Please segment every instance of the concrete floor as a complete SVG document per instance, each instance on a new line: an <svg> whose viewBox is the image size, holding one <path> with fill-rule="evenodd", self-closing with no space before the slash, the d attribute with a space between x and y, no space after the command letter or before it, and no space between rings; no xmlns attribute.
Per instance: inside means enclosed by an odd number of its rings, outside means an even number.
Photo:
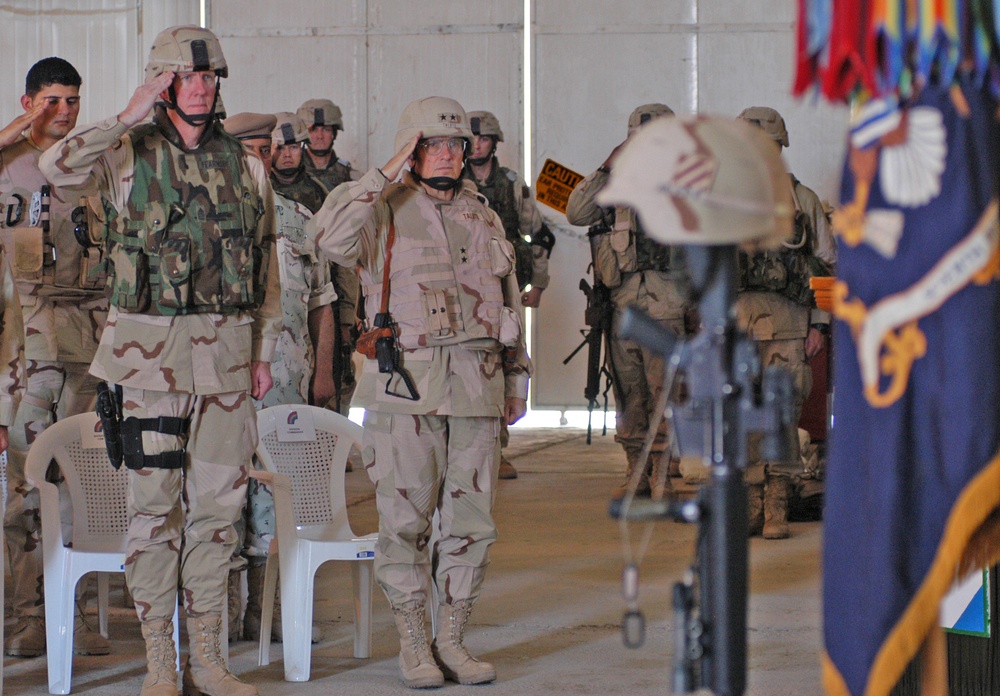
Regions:
<svg viewBox="0 0 1000 696"><path fill-rule="evenodd" d="M612 438L595 435L593 446L585 445L585 432L571 429L514 429L508 454L520 472L518 480L502 481L495 512L501 536L492 549L490 572L465 637L470 651L496 664L499 680L490 686L467 687L446 683L447 694L669 694L673 618L669 590L692 560L695 528L670 522L630 527L635 554L649 529L649 542L642 557L640 603L648 624L644 647L632 651L622 646L619 621L624 608L619 585L624 553L617 523L607 518L607 496L625 469L624 455ZM751 541L748 694L755 696L819 696L821 523L793 524L793 538L779 542ZM256 667L256 644L241 642L230 647L233 670L265 695L368 695L413 693L400 683L396 665L398 643L388 605L376 587L373 658L354 660L349 572L330 563L319 572L316 613L328 639L313 648L311 682L284 683L280 643L272 645L272 664ZM73 694L138 694L146 668L138 624L132 611L121 607L120 594L112 596L112 656L74 658ZM47 694L46 661L41 659L5 659L4 694ZM376 530L373 489L362 471L348 474L352 525L358 534Z"/></svg>

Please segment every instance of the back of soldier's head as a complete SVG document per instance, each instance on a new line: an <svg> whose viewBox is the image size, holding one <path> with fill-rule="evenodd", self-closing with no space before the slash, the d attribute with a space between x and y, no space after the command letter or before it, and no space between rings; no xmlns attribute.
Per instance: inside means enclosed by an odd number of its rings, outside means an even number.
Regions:
<svg viewBox="0 0 1000 696"><path fill-rule="evenodd" d="M58 57L48 57L37 62L30 68L27 74L25 84L25 94L33 97L44 87L55 84L77 87L82 86L82 78L76 69L67 61Z"/></svg>
<svg viewBox="0 0 1000 696"><path fill-rule="evenodd" d="M755 106L744 109L739 115L738 118L759 128L774 141L785 147L789 147L789 139L785 123L782 117L774 108Z"/></svg>

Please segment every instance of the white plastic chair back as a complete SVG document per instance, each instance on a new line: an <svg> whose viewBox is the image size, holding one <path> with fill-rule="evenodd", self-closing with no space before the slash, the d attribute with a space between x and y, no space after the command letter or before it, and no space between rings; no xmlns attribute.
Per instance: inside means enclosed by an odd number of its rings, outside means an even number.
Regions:
<svg viewBox="0 0 1000 696"><path fill-rule="evenodd" d="M275 498L276 538L266 565L263 595L259 664L266 665L269 661L271 624L278 566L282 577L281 589L284 667L286 681L308 681L310 673L313 601L316 570L325 562L335 560L351 562L355 612L354 656L367 659L371 654L371 611L376 534L358 538L352 531L348 520L345 489L345 467L351 447L361 448L362 428L339 414L317 407L298 405L282 405L258 411L259 446L256 451L265 471L251 474L270 484ZM280 436L286 425L306 414L311 418L316 437L308 441L288 442Z"/></svg>

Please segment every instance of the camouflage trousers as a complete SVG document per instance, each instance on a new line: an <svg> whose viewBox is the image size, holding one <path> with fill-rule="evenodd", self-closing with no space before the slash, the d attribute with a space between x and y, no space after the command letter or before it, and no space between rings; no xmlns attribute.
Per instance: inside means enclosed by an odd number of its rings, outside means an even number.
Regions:
<svg viewBox="0 0 1000 696"><path fill-rule="evenodd" d="M610 349L616 410L616 426L615 441L621 444L627 455L634 457L640 453L663 389L664 377L664 361L645 348L632 341L619 340L616 333L610 344ZM614 291L613 300L615 307L615 331L622 311L629 305L639 307L679 336L684 336L683 301L675 282L664 279L662 274L653 271L629 273L622 285ZM662 419L651 449L651 458L653 462L668 449L668 422Z"/></svg>
<svg viewBox="0 0 1000 696"><path fill-rule="evenodd" d="M375 565L376 578L393 607L412 601L431 603L431 583L436 587L439 601L450 604L478 598L488 562L488 550L498 536L492 513L499 466L499 418L386 414L366 411L362 459L369 477L376 486L376 500L379 517L379 536Z"/></svg>
<svg viewBox="0 0 1000 696"><path fill-rule="evenodd" d="M256 418L248 392L197 395L124 388L123 415L144 418L163 416L191 418L188 434L177 436L144 431L142 444L146 455L186 448L186 462L182 469L145 468L130 472L128 495L129 519L126 546L125 575L140 621L171 618L180 591L185 610L193 617L222 613L226 600L227 571L238 539L234 526L246 502L247 466L257 441Z"/></svg>
<svg viewBox="0 0 1000 696"><path fill-rule="evenodd" d="M7 472L7 494L4 521L4 532L11 565L11 586L9 590L14 616L44 616L43 577L43 564L40 529L39 495L37 489L27 487L25 475L25 467L28 450L38 435L58 419L93 410L96 397L97 379L88 374L88 364L29 360L27 367L27 386L13 424L9 429L9 441ZM66 494L59 497L68 503L62 513L64 538L71 539L71 511ZM50 469L47 479L58 484L62 479L54 465Z"/></svg>
<svg viewBox="0 0 1000 696"><path fill-rule="evenodd" d="M777 366L785 368L792 374L795 391L793 422L797 424L801 415L804 402L812 387L812 373L805 354L805 338L781 340L758 340L757 345L762 367ZM797 435L793 438L792 451L789 460L782 462L762 460L759 454L757 439L751 439L750 454L746 476L747 483L751 485L762 484L766 474L783 475L790 476L802 473L802 466Z"/></svg>

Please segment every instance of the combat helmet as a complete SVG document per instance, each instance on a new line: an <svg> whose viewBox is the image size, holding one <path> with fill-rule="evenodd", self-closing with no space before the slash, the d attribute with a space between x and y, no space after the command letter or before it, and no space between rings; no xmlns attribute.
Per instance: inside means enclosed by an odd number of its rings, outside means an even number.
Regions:
<svg viewBox="0 0 1000 696"><path fill-rule="evenodd" d="M641 126L654 119L670 116L674 116L675 112L667 105L659 103L652 103L639 106L630 114L628 121L628 135L630 136Z"/></svg>
<svg viewBox="0 0 1000 696"><path fill-rule="evenodd" d="M274 115L276 119L276 123L274 128L271 133L271 137L272 141L280 145L287 145L305 142L309 139L308 131L304 122L298 115L290 112L279 112Z"/></svg>
<svg viewBox="0 0 1000 696"><path fill-rule="evenodd" d="M785 147L789 147L789 138L784 120L777 111L769 107L750 107L745 109L739 114L738 118L760 128L773 140Z"/></svg>
<svg viewBox="0 0 1000 696"><path fill-rule="evenodd" d="M495 115L487 111L473 111L468 113L469 123L473 134L477 136L494 136L498 142L504 142L504 136L499 121Z"/></svg>
<svg viewBox="0 0 1000 696"><path fill-rule="evenodd" d="M145 81L148 82L164 72L192 72L210 70L223 79L228 77L228 67L218 39L210 30L194 25L170 27L160 32L154 40L145 69Z"/></svg>
<svg viewBox="0 0 1000 696"><path fill-rule="evenodd" d="M705 245L746 244L774 247L791 234L794 211L787 176L780 155L764 133L742 121L718 117L696 116L656 120L644 127L626 144L617 158L607 186L598 194L597 201L603 205L622 205L635 208L642 218L644 228L651 237L663 243Z"/></svg>
<svg viewBox="0 0 1000 696"><path fill-rule="evenodd" d="M344 130L342 111L338 106L328 99L310 99L303 103L298 109L296 113L307 126L330 126L340 130Z"/></svg>
<svg viewBox="0 0 1000 696"><path fill-rule="evenodd" d="M401 114L395 139L395 152L401 150L408 141L422 131L422 138L443 137L457 137L466 139L470 147L473 136L465 110L456 100L443 97L428 97L416 100L407 105Z"/></svg>

